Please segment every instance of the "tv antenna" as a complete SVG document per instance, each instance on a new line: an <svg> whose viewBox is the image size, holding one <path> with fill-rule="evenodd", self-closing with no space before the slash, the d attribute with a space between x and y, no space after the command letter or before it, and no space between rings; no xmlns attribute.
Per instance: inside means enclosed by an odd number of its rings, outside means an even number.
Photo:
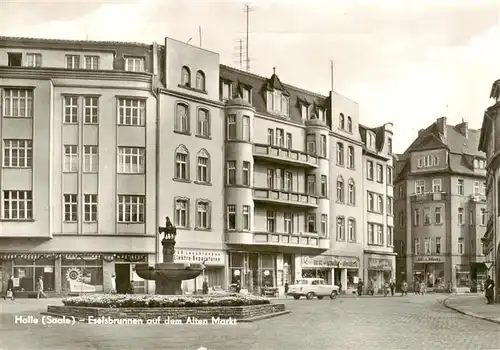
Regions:
<svg viewBox="0 0 500 350"><path fill-rule="evenodd" d="M243 71L244 58L245 56L244 39L239 39L235 40L235 42L236 46L234 47L234 51L233 56L235 60L234 61L235 64L239 63L239 69Z"/></svg>
<svg viewBox="0 0 500 350"><path fill-rule="evenodd" d="M249 72L250 68L249 49L249 14L250 12L255 10L256 9L252 8L247 4L245 4L245 8L244 11L246 15L246 51L245 49L246 57L246 71Z"/></svg>

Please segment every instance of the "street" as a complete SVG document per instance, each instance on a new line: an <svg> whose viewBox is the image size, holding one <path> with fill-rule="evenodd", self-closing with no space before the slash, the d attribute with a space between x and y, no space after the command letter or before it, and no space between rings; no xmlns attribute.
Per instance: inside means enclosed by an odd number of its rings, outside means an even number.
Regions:
<svg viewBox="0 0 500 350"><path fill-rule="evenodd" d="M406 297L386 297L340 298L336 300L279 300L274 302L284 302L293 313L252 323L242 323L234 325L93 325L82 323L71 325L14 324L14 316L21 315L40 317L39 313L45 310L47 303L59 304L61 300L19 300L14 303L1 300L0 305L0 349L7 349L197 349L203 346L208 349L389 349L500 349L500 325L467 317L446 308L442 304L445 295L430 295L420 296L410 295Z"/></svg>

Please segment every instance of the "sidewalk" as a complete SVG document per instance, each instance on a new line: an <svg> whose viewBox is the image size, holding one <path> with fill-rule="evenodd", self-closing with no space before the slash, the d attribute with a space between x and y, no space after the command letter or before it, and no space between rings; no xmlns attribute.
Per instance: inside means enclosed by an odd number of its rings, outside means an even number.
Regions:
<svg viewBox="0 0 500 350"><path fill-rule="evenodd" d="M444 305L448 308L468 316L500 324L500 303L490 305L486 304L486 299L483 294L473 294L469 296L450 296L444 300Z"/></svg>

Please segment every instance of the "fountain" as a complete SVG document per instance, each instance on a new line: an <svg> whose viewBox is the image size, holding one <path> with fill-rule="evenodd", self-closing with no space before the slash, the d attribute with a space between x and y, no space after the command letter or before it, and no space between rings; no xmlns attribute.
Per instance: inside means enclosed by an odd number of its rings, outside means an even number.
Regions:
<svg viewBox="0 0 500 350"><path fill-rule="evenodd" d="M156 287L155 294L164 295L178 295L182 294L181 285L182 281L195 278L201 274L205 268L204 264L192 263L174 263L175 242L176 234L176 229L168 217L166 217L166 223L165 227L159 227L159 235L164 234L162 241L163 253L163 263L155 264L155 268L146 264L136 264L135 269L138 276L146 280L155 280Z"/></svg>

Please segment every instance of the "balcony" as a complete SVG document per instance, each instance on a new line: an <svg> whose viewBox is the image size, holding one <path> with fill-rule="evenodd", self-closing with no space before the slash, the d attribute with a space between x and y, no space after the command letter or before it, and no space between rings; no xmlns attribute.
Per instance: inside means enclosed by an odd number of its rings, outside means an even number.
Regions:
<svg viewBox="0 0 500 350"><path fill-rule="evenodd" d="M253 191L253 198L254 202L258 202L271 204L276 205L293 206L307 208L318 208L318 197L309 195L298 193L275 190L264 188L255 188Z"/></svg>
<svg viewBox="0 0 500 350"><path fill-rule="evenodd" d="M253 154L254 158L259 159L266 160L271 162L278 163L295 166L299 166L309 168L318 168L318 157L314 155L308 154L300 151L282 148L275 146L271 145L259 144L253 144Z"/></svg>
<svg viewBox="0 0 500 350"><path fill-rule="evenodd" d="M486 202L486 197L487 196L478 194L476 195L470 195L470 201L478 203L485 202Z"/></svg>
<svg viewBox="0 0 500 350"><path fill-rule="evenodd" d="M256 232L227 232L225 235L225 240L227 244L252 245L279 246L302 248L308 248L326 250L330 248L330 242L329 238L321 237L315 234L303 233L290 234L284 233Z"/></svg>
<svg viewBox="0 0 500 350"><path fill-rule="evenodd" d="M415 193L411 195L411 201L419 203L424 202L433 202L446 201L448 198L448 193L442 192L427 192L425 193Z"/></svg>

